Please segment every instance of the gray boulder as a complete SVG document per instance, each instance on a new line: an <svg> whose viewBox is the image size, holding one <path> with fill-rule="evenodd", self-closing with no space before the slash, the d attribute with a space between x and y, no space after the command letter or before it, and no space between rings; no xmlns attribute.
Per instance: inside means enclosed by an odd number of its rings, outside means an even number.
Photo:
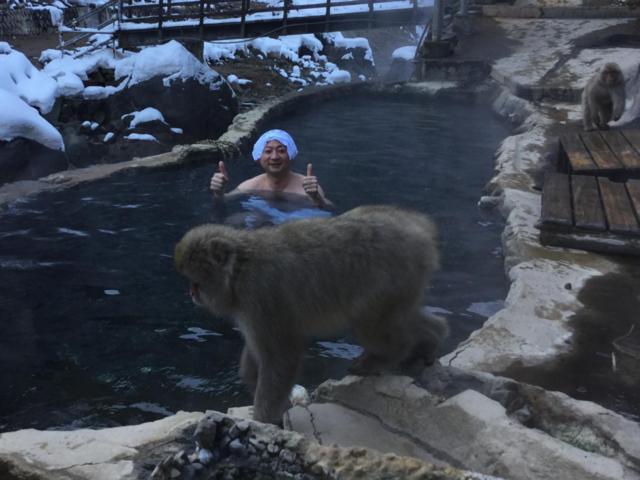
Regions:
<svg viewBox="0 0 640 480"><path fill-rule="evenodd" d="M0 141L0 185L20 180L36 179L68 168L68 161L65 152L51 149L33 140L19 137L9 141Z"/></svg>

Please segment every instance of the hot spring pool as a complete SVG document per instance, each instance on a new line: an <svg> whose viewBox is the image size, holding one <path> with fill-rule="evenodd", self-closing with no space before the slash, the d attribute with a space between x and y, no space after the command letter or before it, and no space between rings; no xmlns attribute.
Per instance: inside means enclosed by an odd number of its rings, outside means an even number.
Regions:
<svg viewBox="0 0 640 480"><path fill-rule="evenodd" d="M54 194L43 194L16 203L0 217L0 321L3 333L0 339L0 430L95 427L133 424L158 418L180 410L219 409L250 403L251 399L236 376L242 338L232 327L192 306L185 281L172 269L172 247L189 227L218 218L207 189L214 165L198 167L121 175ZM295 138L301 152L294 164L301 173L310 161L323 188L340 212L362 204L393 204L428 212L440 227L443 267L433 280L427 301L429 308L447 317L453 330L443 351L450 351L501 306L507 290L500 247L501 217L476 207L481 190L492 174L494 153L500 140L509 134L509 127L491 114L489 107L449 101L354 98L327 102L268 125L288 130ZM310 389L327 378L341 378L359 349L343 339L326 339L310 345L301 383ZM246 157L229 166L232 186L259 170ZM244 212L241 202L228 205L229 213Z"/></svg>

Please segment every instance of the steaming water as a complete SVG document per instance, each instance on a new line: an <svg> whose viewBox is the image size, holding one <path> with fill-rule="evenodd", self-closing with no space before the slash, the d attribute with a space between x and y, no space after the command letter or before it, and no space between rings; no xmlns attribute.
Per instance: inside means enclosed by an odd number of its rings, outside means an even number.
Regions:
<svg viewBox="0 0 640 480"><path fill-rule="evenodd" d="M15 204L0 219L0 379L0 429L101 427L136 423L162 417L178 410L224 409L252 401L237 379L238 358L242 342L235 329L192 306L183 280L173 270L171 255L174 244L189 227L219 217L212 207L207 187L213 166L191 169L176 169L140 174L127 174L53 194L44 194ZM340 211L362 204L389 203L429 212L440 226L443 257L442 271L435 278L425 307L448 317L453 331L444 351L449 351L502 305L506 291L499 240L503 226L498 215L480 211L475 204L491 174L493 152L508 130L485 107L438 102L351 99L326 103L271 125L291 130L301 151L295 167L300 172L311 161L323 187ZM311 389L326 378L340 378L360 349L345 339L322 339L309 348L301 383ZM257 172L255 164L245 159L228 167L234 184ZM246 212L254 198L228 205L228 214L245 222L256 212Z"/></svg>

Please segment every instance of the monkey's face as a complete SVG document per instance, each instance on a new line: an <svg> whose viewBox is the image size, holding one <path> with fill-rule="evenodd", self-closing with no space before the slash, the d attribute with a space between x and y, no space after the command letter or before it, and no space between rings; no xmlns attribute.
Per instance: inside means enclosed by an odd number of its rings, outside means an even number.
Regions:
<svg viewBox="0 0 640 480"><path fill-rule="evenodd" d="M621 84L623 80L622 73L617 66L608 64L603 68L601 75L601 80L606 86L611 87Z"/></svg>
<svg viewBox="0 0 640 480"><path fill-rule="evenodd" d="M287 147L276 140L271 140L266 144L259 160L261 166L267 174L276 175L284 174L288 173L290 166L290 160Z"/></svg>
<svg viewBox="0 0 640 480"><path fill-rule="evenodd" d="M223 235L227 227L211 226L195 227L189 231L177 245L175 250L174 259L177 270L189 280L189 289L192 300L197 305L203 306L213 313L218 314L224 314L228 310L231 300L230 286L231 282L231 275L236 257L235 250Z"/></svg>

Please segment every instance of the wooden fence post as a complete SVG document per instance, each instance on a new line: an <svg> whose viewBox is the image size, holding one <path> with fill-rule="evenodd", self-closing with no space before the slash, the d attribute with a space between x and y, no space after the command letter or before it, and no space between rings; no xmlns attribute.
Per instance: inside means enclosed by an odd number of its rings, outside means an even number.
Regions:
<svg viewBox="0 0 640 480"><path fill-rule="evenodd" d="M163 32L162 28L163 24L163 0L159 0L158 7L158 41L161 42L163 38Z"/></svg>
<svg viewBox="0 0 640 480"><path fill-rule="evenodd" d="M241 0L241 36L243 39L246 35L246 28L245 21L246 23L247 6L248 0Z"/></svg>
<svg viewBox="0 0 640 480"><path fill-rule="evenodd" d="M288 14L289 4L290 0L284 0L283 24L283 34L287 36L287 24Z"/></svg>
<svg viewBox="0 0 640 480"><path fill-rule="evenodd" d="M326 3L325 22L324 32L328 32L329 30L330 18L331 12L330 14L331 8L331 0L327 0Z"/></svg>
<svg viewBox="0 0 640 480"><path fill-rule="evenodd" d="M205 0L200 0L200 4L199 23L199 31L200 39L203 39L204 35L204 6Z"/></svg>

